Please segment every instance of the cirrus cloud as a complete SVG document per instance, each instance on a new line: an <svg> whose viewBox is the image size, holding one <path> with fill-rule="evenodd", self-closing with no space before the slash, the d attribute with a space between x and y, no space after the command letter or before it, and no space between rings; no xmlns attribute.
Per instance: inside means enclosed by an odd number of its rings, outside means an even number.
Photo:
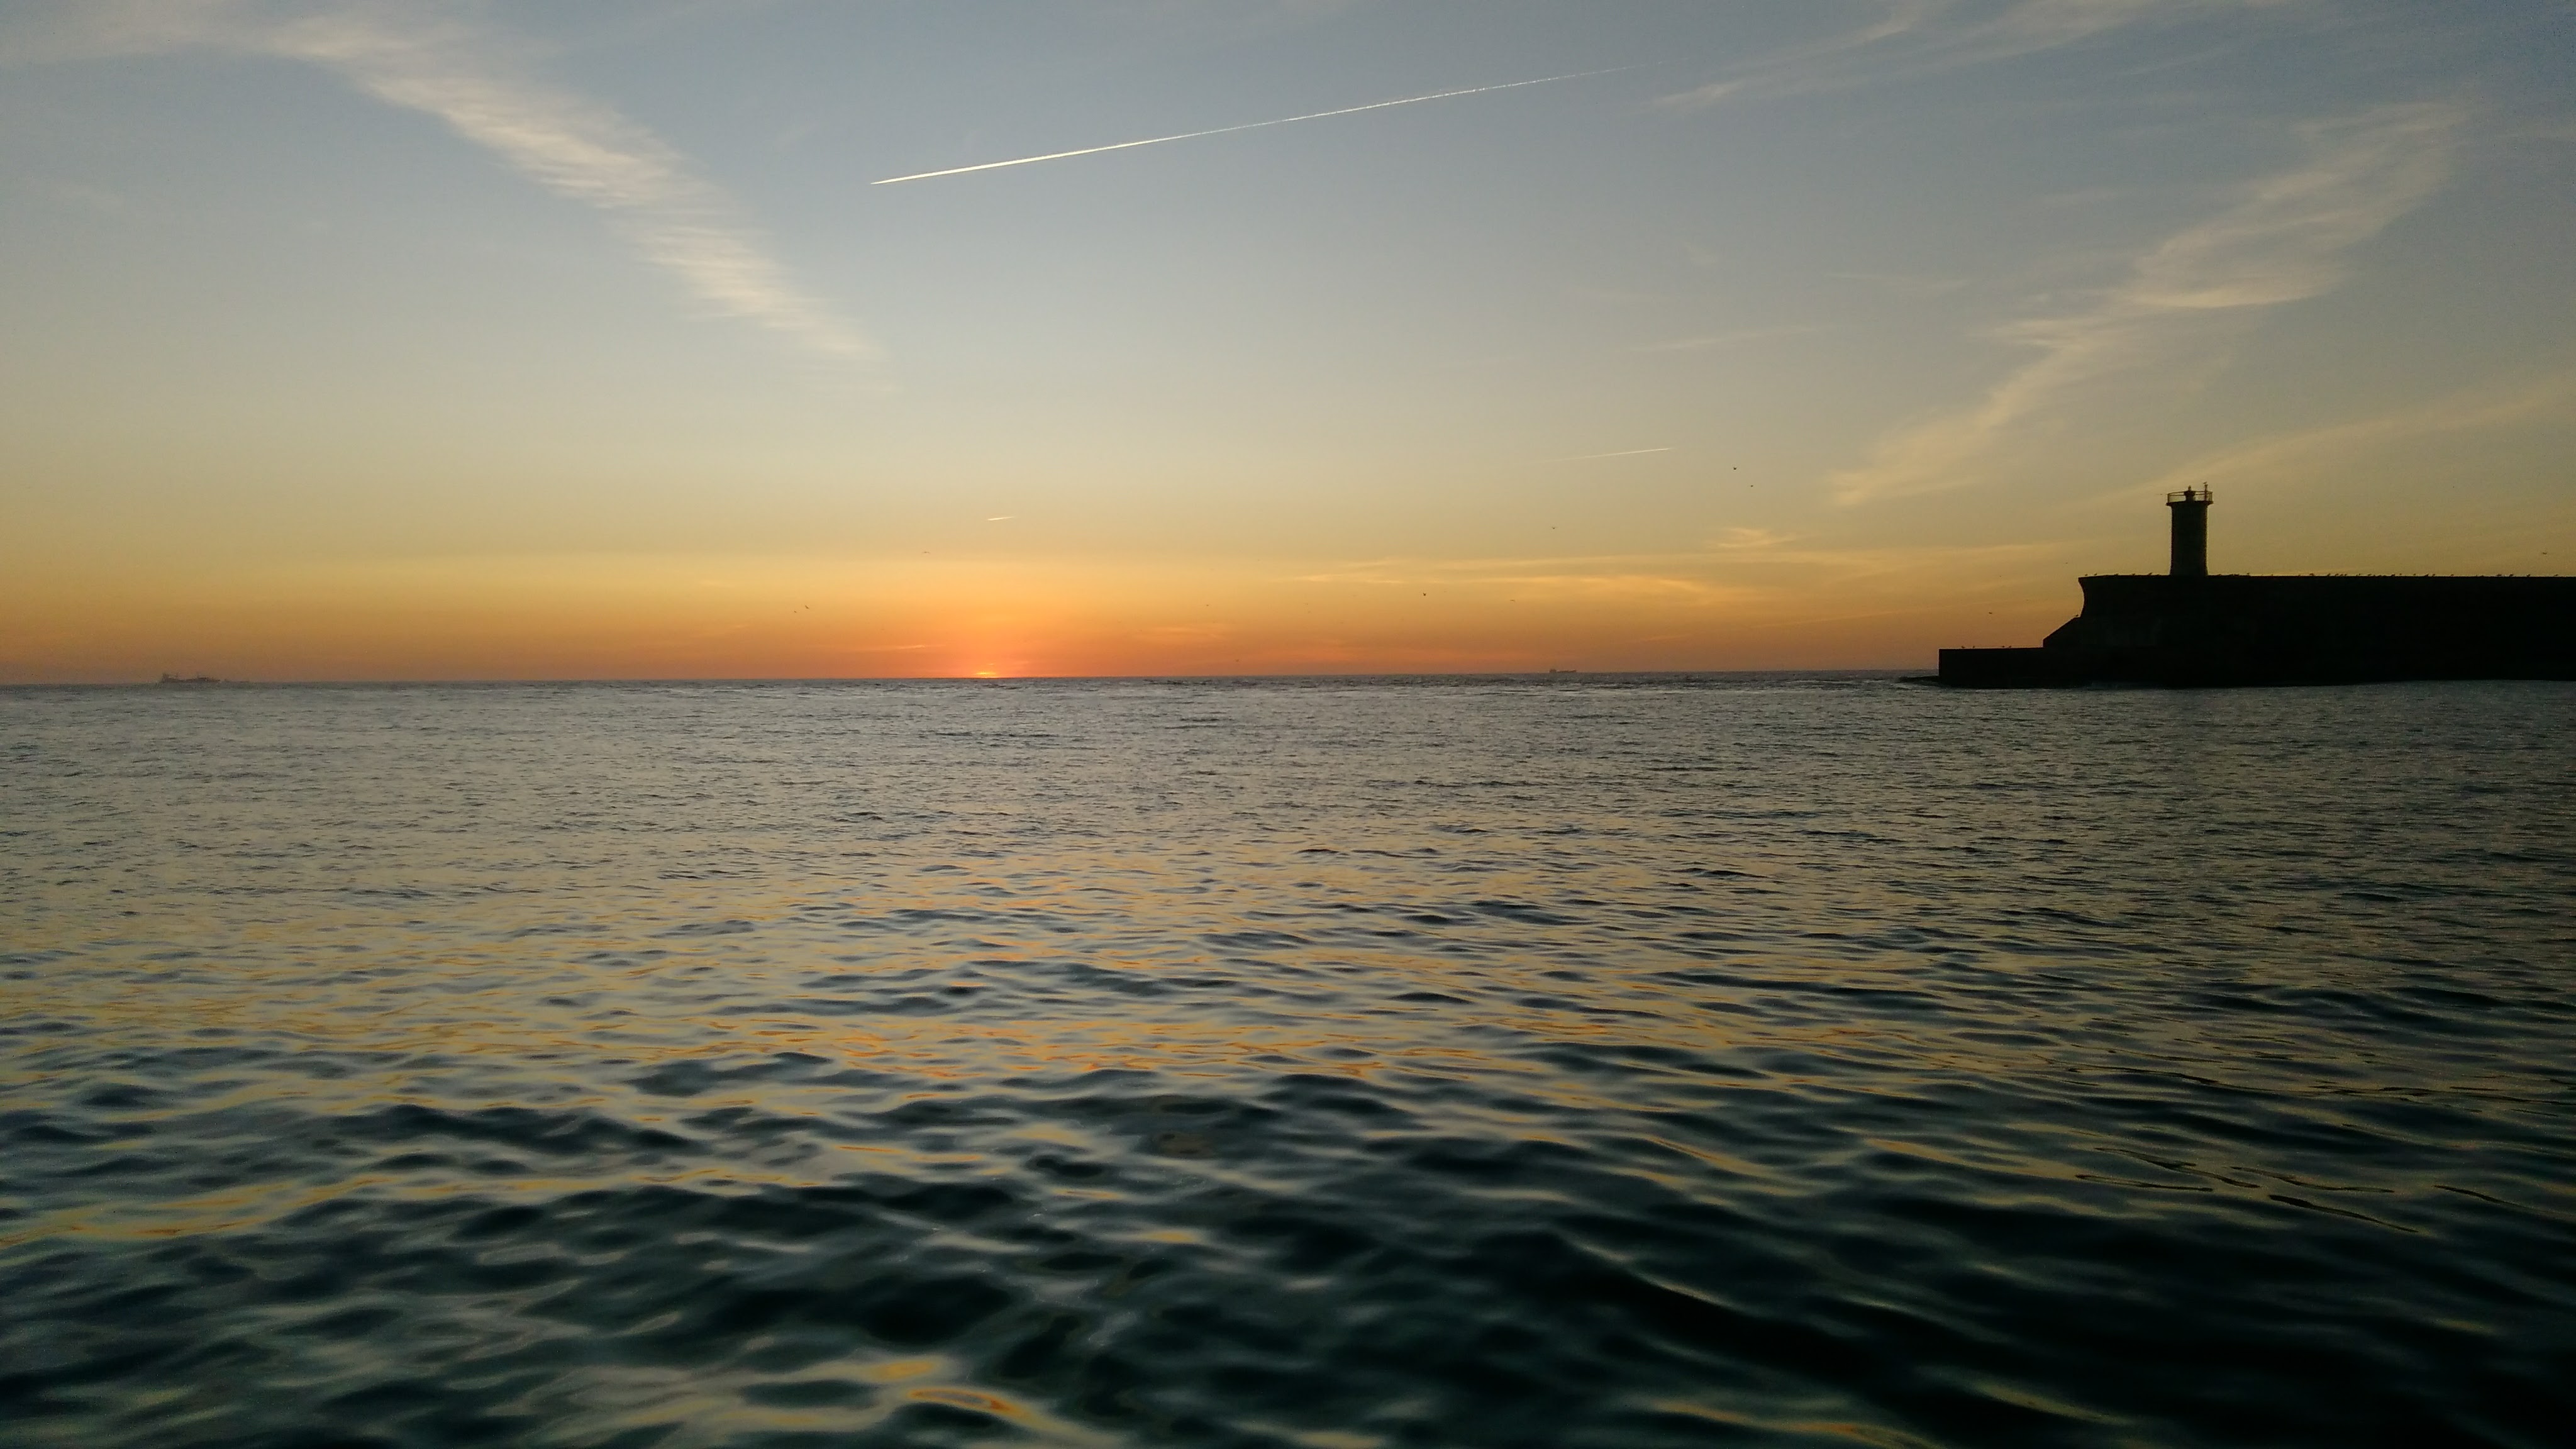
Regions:
<svg viewBox="0 0 2576 1449"><path fill-rule="evenodd" d="M826 304L796 286L721 189L697 174L682 154L618 111L540 78L503 36L448 7L430 4L271 5L244 0L142 0L58 7L0 31L0 58L23 63L190 49L280 58L320 67L381 103L427 114L545 188L599 210L644 260L673 277L708 310L767 328L832 359L857 360L874 356L874 345Z"/></svg>
<svg viewBox="0 0 2576 1449"><path fill-rule="evenodd" d="M2166 357L2213 323L2320 295L2347 275L2347 254L2425 200L2444 182L2465 114L2456 104L2420 102L2304 127L2302 164L2246 186L2220 213L2164 239L2135 258L2126 277L2081 308L2016 324L2003 334L2040 354L1996 384L1973 406L1916 424L1881 444L1868 462L1833 477L1834 494L1843 502L1941 490L1975 482L1978 467L2078 386Z"/></svg>

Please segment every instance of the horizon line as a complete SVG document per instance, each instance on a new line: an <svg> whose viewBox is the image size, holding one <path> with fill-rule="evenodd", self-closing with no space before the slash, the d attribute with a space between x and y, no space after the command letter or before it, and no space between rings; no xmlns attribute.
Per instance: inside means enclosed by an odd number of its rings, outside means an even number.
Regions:
<svg viewBox="0 0 2576 1449"><path fill-rule="evenodd" d="M407 677L285 679L171 679L69 680L0 682L0 689L173 689L182 692L219 688L649 685L700 684L757 685L1088 682L1327 680L1626 678L1780 675L1903 675L1917 666L1878 665L1866 666L1817 665L1758 668L1680 668L1646 669L1582 668L1367 670L1216 673L1162 672L1077 674L794 675L765 676Z"/></svg>

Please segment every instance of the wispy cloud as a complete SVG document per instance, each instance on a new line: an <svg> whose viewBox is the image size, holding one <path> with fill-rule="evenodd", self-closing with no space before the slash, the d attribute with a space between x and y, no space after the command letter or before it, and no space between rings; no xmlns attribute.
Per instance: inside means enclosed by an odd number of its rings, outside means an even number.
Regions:
<svg viewBox="0 0 2576 1449"><path fill-rule="evenodd" d="M2013 0L1999 5L1986 0L1886 0L1884 14L1864 27L1814 43L1762 56L1731 68L1707 82L1658 99L1666 110L1691 111L1729 100L1847 88L1902 76L1995 62L2081 43L2120 29L2147 23L2168 23L2209 11L2242 10L2277 4L2283 0Z"/></svg>
<svg viewBox="0 0 2576 1449"><path fill-rule="evenodd" d="M2228 209L2163 241L2134 261L2126 279L2080 310L2020 323L2005 335L2038 349L2040 356L2000 382L1974 407L1917 425L1883 444L1867 464L1834 477L1835 494L1845 502L1959 486L1973 480L1974 468L2078 386L2159 357L2207 322L2314 297L2335 285L2345 273L2345 255L2425 199L2443 182L2463 115L2457 106L2427 103L2392 107L2306 128L2307 161L2246 188Z"/></svg>
<svg viewBox="0 0 2576 1449"><path fill-rule="evenodd" d="M140 4L102 4L77 12L80 36L94 53L206 48L296 60L328 70L383 103L428 114L546 188L600 210L646 261L670 274L713 311L760 325L835 359L872 356L872 344L823 303L796 287L719 188L697 175L681 154L617 111L536 77L501 36L430 3L283 7L236 0L157 0ZM73 37L59 26L34 49L38 55L79 53Z"/></svg>
<svg viewBox="0 0 2576 1449"><path fill-rule="evenodd" d="M1919 31L1947 9L1942 0L1888 0L1885 15L1860 29L1768 55L1728 69L1716 79L1658 98L1656 104L1671 111L1697 110L1733 97L1817 88L1833 84L1850 65L1851 57L1872 54L1873 48Z"/></svg>
<svg viewBox="0 0 2576 1449"><path fill-rule="evenodd" d="M1565 600L1646 599L1701 605L1744 605L1767 599L1811 608L1814 595L1797 587L1795 581L1842 587L1875 599L1898 593L1918 612L1925 579L2020 579L2036 568L2062 564L2067 546L2063 540L1971 545L1840 545L1760 528L1740 527L1725 530L1699 547L1670 552L1554 556L1453 558L1395 557L1351 561L1278 579L1282 583L1429 592L1440 597L1508 595Z"/></svg>
<svg viewBox="0 0 2576 1449"><path fill-rule="evenodd" d="M1722 532L1710 547L1716 550L1726 552L1779 549L1796 540L1796 536L1781 533L1774 530L1751 527L1730 527Z"/></svg>
<svg viewBox="0 0 2576 1449"><path fill-rule="evenodd" d="M2576 422L2576 370L2564 370L2534 379L2526 378L2455 393L2425 403L2366 418L2253 440L2197 457L2131 492L2160 493L2192 483L2273 481L2289 478L2312 481L2326 464L2421 437L2504 428L2542 418Z"/></svg>
<svg viewBox="0 0 2576 1449"><path fill-rule="evenodd" d="M1510 593L1526 597L1576 599L1649 598L1699 604L1717 604L1748 597L1752 591L1740 584L1716 580L1696 572L1706 561L1695 554L1590 556L1557 558L1387 559L1346 564L1324 571L1287 577L1283 582L1311 585L1381 587L1438 591L1444 596Z"/></svg>

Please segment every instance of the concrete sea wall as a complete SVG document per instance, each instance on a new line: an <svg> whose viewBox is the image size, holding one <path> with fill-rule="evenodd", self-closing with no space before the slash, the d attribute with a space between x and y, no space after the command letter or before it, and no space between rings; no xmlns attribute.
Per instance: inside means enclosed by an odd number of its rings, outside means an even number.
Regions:
<svg viewBox="0 0 2576 1449"><path fill-rule="evenodd" d="M1970 687L2022 687L2108 682L2184 685L2359 682L2384 680L2502 678L2576 679L2576 577L2446 576L2101 575L2083 578L2084 610L2035 649L1941 650L1941 682Z"/></svg>

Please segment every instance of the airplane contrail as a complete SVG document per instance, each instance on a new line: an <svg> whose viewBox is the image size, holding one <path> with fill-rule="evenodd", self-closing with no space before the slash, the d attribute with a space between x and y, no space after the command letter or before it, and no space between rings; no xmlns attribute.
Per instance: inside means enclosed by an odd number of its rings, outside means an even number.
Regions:
<svg viewBox="0 0 2576 1449"><path fill-rule="evenodd" d="M1541 464L1548 464L1577 461L1586 461L1637 456L1672 452L1675 448L1667 446L1625 450L1584 455L1574 455L1537 460Z"/></svg>
<svg viewBox="0 0 2576 1449"><path fill-rule="evenodd" d="M1640 64L1454 90L1294 116L1145 139L880 179L871 185L883 185L971 173L1276 126L1309 120L1321 119L1474 94L1486 93L1644 68Z"/></svg>

